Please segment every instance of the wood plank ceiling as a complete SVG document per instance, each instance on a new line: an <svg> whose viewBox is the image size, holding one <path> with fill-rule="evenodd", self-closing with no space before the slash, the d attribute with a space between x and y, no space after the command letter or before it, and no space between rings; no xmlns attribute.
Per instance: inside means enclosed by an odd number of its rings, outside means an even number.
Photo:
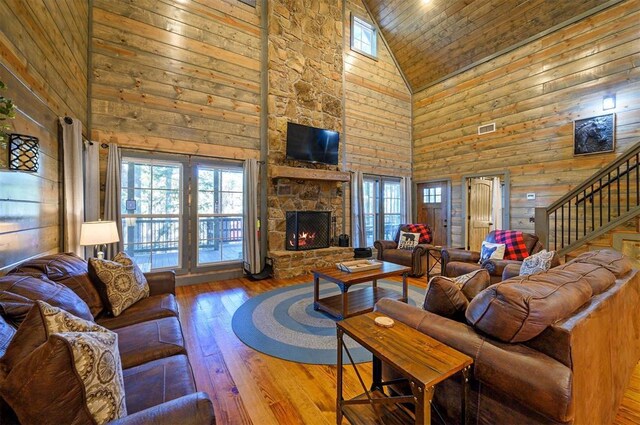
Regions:
<svg viewBox="0 0 640 425"><path fill-rule="evenodd" d="M515 45L605 3L601 0L434 0L364 0L372 16L375 20L414 92L419 90L457 71Z"/></svg>

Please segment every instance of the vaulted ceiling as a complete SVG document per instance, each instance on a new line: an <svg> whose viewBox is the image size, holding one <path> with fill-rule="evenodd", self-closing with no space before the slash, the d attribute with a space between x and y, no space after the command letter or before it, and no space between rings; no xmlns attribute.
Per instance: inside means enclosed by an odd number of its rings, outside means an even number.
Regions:
<svg viewBox="0 0 640 425"><path fill-rule="evenodd" d="M610 2L599 0L364 0L372 16L376 21L390 48L413 90L416 91L466 67L519 44L530 38Z"/></svg>

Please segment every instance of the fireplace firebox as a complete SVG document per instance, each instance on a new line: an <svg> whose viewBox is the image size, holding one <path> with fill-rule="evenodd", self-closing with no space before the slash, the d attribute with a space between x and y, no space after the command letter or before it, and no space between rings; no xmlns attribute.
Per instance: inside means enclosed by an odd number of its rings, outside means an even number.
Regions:
<svg viewBox="0 0 640 425"><path fill-rule="evenodd" d="M285 249L294 251L326 248L330 246L330 235L331 211L288 211L286 214L286 232Z"/></svg>

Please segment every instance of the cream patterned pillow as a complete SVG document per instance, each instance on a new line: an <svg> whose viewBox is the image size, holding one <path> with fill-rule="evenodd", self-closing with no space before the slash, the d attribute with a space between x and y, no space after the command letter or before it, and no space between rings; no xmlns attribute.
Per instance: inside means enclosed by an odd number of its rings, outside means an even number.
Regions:
<svg viewBox="0 0 640 425"><path fill-rule="evenodd" d="M114 261L92 258L89 261L90 268L99 281L103 288L111 308L111 311L114 316L118 316L127 308L136 302L149 296L149 288L148 283L144 275L140 269L132 260L129 256L121 252L115 256Z"/></svg>
<svg viewBox="0 0 640 425"><path fill-rule="evenodd" d="M555 255L555 251L548 251L543 249L543 250L524 259L521 266L519 274L522 275L529 275L549 270L551 266L553 259Z"/></svg>
<svg viewBox="0 0 640 425"><path fill-rule="evenodd" d="M70 346L73 357L74 367L83 384L86 396L85 403L91 415L100 425L127 415L125 400L125 394L121 363L118 346L118 338L116 333L108 331L108 333L96 332L81 333L77 332L70 332L54 334L60 338L65 339Z"/></svg>
<svg viewBox="0 0 640 425"><path fill-rule="evenodd" d="M43 301L39 300L36 303L41 312L42 318L48 334L66 332L101 332L106 333L111 331L95 323L75 316L68 312L57 307L52 306Z"/></svg>

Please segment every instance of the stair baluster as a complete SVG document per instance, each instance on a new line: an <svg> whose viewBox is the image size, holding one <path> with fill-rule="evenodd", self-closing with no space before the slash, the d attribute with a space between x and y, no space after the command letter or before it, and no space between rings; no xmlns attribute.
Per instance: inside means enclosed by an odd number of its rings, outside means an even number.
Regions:
<svg viewBox="0 0 640 425"><path fill-rule="evenodd" d="M536 208L536 233L548 249L551 245L561 256L640 214L640 141L618 158L568 193L562 198L546 208ZM626 195L626 200L622 202L621 197ZM631 186L635 180L635 191ZM630 175L635 171L635 179ZM632 197L635 192L635 201ZM553 224L549 221L553 218ZM587 202L591 204L590 209Z"/></svg>

